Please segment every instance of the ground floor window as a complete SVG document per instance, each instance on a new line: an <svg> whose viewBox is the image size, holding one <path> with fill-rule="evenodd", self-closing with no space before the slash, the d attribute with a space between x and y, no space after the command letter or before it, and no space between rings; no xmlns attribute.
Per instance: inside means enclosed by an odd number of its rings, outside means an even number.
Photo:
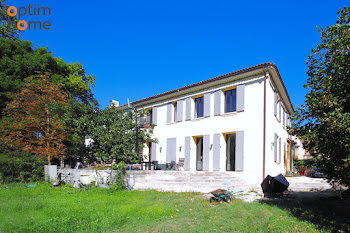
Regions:
<svg viewBox="0 0 350 233"><path fill-rule="evenodd" d="M150 142L149 141L148 146L149 160L150 161L152 161L152 143Z"/></svg>
<svg viewBox="0 0 350 233"><path fill-rule="evenodd" d="M203 137L197 137L196 139L195 137L196 147L196 170L198 171L202 171L203 169Z"/></svg>
<svg viewBox="0 0 350 233"><path fill-rule="evenodd" d="M234 134L227 134L226 137L226 171L235 171L235 158L236 140L236 135Z"/></svg>

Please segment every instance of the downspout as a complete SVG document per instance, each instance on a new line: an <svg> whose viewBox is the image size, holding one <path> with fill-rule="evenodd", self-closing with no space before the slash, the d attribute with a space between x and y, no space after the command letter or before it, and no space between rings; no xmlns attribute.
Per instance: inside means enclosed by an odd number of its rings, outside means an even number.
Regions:
<svg viewBox="0 0 350 233"><path fill-rule="evenodd" d="M267 73L265 69L264 71L264 101L263 118L263 175L262 180L264 180L265 176L265 165L266 147L266 85Z"/></svg>

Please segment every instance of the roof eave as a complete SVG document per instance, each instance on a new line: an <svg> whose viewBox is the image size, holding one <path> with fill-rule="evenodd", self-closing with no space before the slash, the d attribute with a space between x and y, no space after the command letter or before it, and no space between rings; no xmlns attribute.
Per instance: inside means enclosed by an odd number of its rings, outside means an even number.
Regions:
<svg viewBox="0 0 350 233"><path fill-rule="evenodd" d="M232 77L236 81L251 76L259 74L263 74L267 71L270 73L274 81L277 85L277 87L282 96L282 98L286 104L286 107L290 114L294 113L294 109L289 97L289 96L277 67L274 63L265 63L240 70L219 76L183 87L159 94L135 101L129 104L133 107L138 108L153 104L162 101L166 99L173 98L180 96L185 95L191 92L198 91L205 89L209 87L221 85L228 82L232 82ZM124 105L119 107L124 109L128 105Z"/></svg>

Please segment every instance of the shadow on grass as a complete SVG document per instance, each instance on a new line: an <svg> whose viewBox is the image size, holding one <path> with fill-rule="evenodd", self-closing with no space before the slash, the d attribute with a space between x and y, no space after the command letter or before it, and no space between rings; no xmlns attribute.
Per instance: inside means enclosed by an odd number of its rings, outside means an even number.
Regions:
<svg viewBox="0 0 350 233"><path fill-rule="evenodd" d="M290 193L280 198L273 198L267 199L267 198L260 200L260 203L276 206L282 209L289 211L292 215L301 220L315 224L315 226L321 230L325 230L333 232L350 232L350 195L348 192L344 199L340 199L336 192L290 192Z"/></svg>

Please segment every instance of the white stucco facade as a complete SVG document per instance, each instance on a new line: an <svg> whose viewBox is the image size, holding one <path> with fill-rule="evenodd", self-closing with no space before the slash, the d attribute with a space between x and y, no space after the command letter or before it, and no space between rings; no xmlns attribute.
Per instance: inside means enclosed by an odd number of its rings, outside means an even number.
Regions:
<svg viewBox="0 0 350 233"><path fill-rule="evenodd" d="M173 91L131 103L134 108L152 108L152 120L155 125L154 136L159 142L152 144L152 148L144 147L143 155L151 154L151 160L155 160L162 164L174 161L178 164L180 159L185 160L184 170L196 171L198 164L196 138L203 137L202 164L202 171L238 172L250 183L255 184L260 183L264 175L270 175L274 176L292 169L290 165L293 154L293 142L292 137L288 135L286 127L289 123L289 115L293 112L293 108L276 66L270 63L260 65L235 72ZM235 136L235 171L227 171L227 134ZM236 89L236 109L232 112L226 112L227 102L225 95L226 91ZM197 97L204 97L204 117L196 117L197 111L195 102ZM174 114L174 103L178 103Z"/></svg>

